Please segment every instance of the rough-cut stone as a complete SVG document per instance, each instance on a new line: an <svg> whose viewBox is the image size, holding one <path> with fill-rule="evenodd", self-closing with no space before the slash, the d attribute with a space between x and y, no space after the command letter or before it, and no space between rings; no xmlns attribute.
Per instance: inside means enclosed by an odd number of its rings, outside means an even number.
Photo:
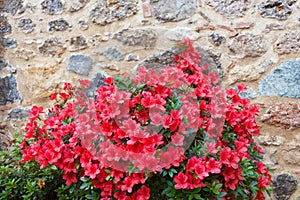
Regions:
<svg viewBox="0 0 300 200"><path fill-rule="evenodd" d="M247 90L243 92L240 92L239 95L241 98L253 99L257 97L257 93L253 90L254 89L249 86L245 86L247 87ZM238 90L237 86L233 86L234 89L237 90Z"/></svg>
<svg viewBox="0 0 300 200"><path fill-rule="evenodd" d="M178 1L170 0L152 0L152 5L155 18L158 20L166 22L169 21L179 21L187 18L192 16L192 15L196 13L197 7L197 1L195 0L176 0Z"/></svg>
<svg viewBox="0 0 300 200"><path fill-rule="evenodd" d="M56 56L60 57L65 51L66 47L65 48L62 42L61 42L59 38L55 37L54 38L50 38L45 41L39 48L39 52L45 56Z"/></svg>
<svg viewBox="0 0 300 200"><path fill-rule="evenodd" d="M91 83L91 84L88 89L85 90L85 94L89 97L95 97L95 93L97 89L98 88L105 85L104 81L107 76L106 74L102 73L97 73L95 77L93 79Z"/></svg>
<svg viewBox="0 0 300 200"><path fill-rule="evenodd" d="M49 31L63 31L69 28L71 28L71 27L67 21L61 18L61 19L56 20L52 21L49 22L49 27L50 25Z"/></svg>
<svg viewBox="0 0 300 200"><path fill-rule="evenodd" d="M88 29L89 27L88 22L84 20L79 20L78 24L79 24L80 27L78 28L83 31Z"/></svg>
<svg viewBox="0 0 300 200"><path fill-rule="evenodd" d="M282 145L285 140L285 138L280 136L259 136L255 139L257 139L259 144L268 146L272 145L273 146L278 146Z"/></svg>
<svg viewBox="0 0 300 200"><path fill-rule="evenodd" d="M279 20L286 20L288 16L292 13L292 8L290 7L289 6L285 0L266 0L266 1L259 4L258 9L259 14L265 17L274 18L278 19ZM294 3L289 3L292 4Z"/></svg>
<svg viewBox="0 0 300 200"><path fill-rule="evenodd" d="M286 128L300 127L300 105L298 105L294 103L279 103L275 105L270 107L265 113L262 117L261 120L265 123Z"/></svg>
<svg viewBox="0 0 300 200"><path fill-rule="evenodd" d="M45 13L50 14L48 15L61 14L64 10L64 1L60 0L46 0L41 3L42 9Z"/></svg>
<svg viewBox="0 0 300 200"><path fill-rule="evenodd" d="M226 41L226 38L225 37L218 34L218 33L214 33L208 36L210 42L216 46L219 46Z"/></svg>
<svg viewBox="0 0 300 200"><path fill-rule="evenodd" d="M267 32L278 30L283 30L284 28L282 24L272 23L268 24L265 26L265 28L264 32L269 33Z"/></svg>
<svg viewBox="0 0 300 200"><path fill-rule="evenodd" d="M130 54L126 57L126 61L138 61L139 59L139 57L135 54Z"/></svg>
<svg viewBox="0 0 300 200"><path fill-rule="evenodd" d="M95 34L95 36L94 34L90 40L90 44L91 42L93 46L98 46L103 42L108 41L110 37L108 36L110 35Z"/></svg>
<svg viewBox="0 0 300 200"><path fill-rule="evenodd" d="M123 60L124 59L124 55L122 54L117 47L111 47L107 49L103 54L104 55L110 60L119 61Z"/></svg>
<svg viewBox="0 0 300 200"><path fill-rule="evenodd" d="M136 14L138 10L137 7L137 2L135 1L130 1L120 0L116 2L109 2L106 0L99 0L99 2L90 13L90 18L92 22L98 25L102 25L103 26L110 23L127 18Z"/></svg>
<svg viewBox="0 0 300 200"><path fill-rule="evenodd" d="M18 100L21 100L21 98L18 91L16 87L17 85L16 81L14 77L15 76L9 75L11 76L5 76L4 78L0 78L0 106L3 105L5 105L9 103L13 103Z"/></svg>
<svg viewBox="0 0 300 200"><path fill-rule="evenodd" d="M277 53L281 55L284 54L292 54L299 53L300 51L300 31L288 31L287 33L281 34L275 43L275 47L274 48Z"/></svg>
<svg viewBox="0 0 300 200"><path fill-rule="evenodd" d="M298 59L294 61L286 61L280 64L277 68L272 71L265 77L263 79L259 84L258 89L259 94L262 96L268 96L285 97L300 98L300 59Z"/></svg>
<svg viewBox="0 0 300 200"><path fill-rule="evenodd" d="M248 1L240 0L230 1L232 0L221 0L223 1L217 0L206 0L206 3L215 9L219 14L223 15L228 18L231 18L244 16L244 12L248 9L249 5L249 3Z"/></svg>
<svg viewBox="0 0 300 200"><path fill-rule="evenodd" d="M18 121L23 121L27 120L28 116L29 118L29 113L27 112L31 109L27 108L15 108L11 110L8 114L7 118L6 118L7 120Z"/></svg>
<svg viewBox="0 0 300 200"><path fill-rule="evenodd" d="M177 54L177 48L173 48L161 53L157 53L152 56L148 57L136 66L135 70L140 66L145 66L146 68L150 68L159 71L164 67L167 66L173 66L177 65L174 63L173 59ZM200 66L205 66L206 64L209 68L209 71L213 71L219 74L220 77L223 77L223 73L221 65L219 61L219 56L214 54L208 50L198 47L196 47L197 53L198 51L201 57L201 61Z"/></svg>
<svg viewBox="0 0 300 200"><path fill-rule="evenodd" d="M71 12L75 12L81 9L86 6L86 4L91 0L72 0L71 3L71 5L69 11Z"/></svg>
<svg viewBox="0 0 300 200"><path fill-rule="evenodd" d="M23 9L26 9L23 6L23 0L1 0L4 1L4 8L3 10L8 13L12 13L10 14L14 15L19 12ZM1 8L0 10L1 12Z"/></svg>
<svg viewBox="0 0 300 200"><path fill-rule="evenodd" d="M23 48L19 49L16 49L14 53L17 58L21 58L27 61L32 58L36 56L35 52L31 50Z"/></svg>
<svg viewBox="0 0 300 200"><path fill-rule="evenodd" d="M0 70L1 70L7 67L8 66L8 62L7 64L4 60L0 60Z"/></svg>
<svg viewBox="0 0 300 200"><path fill-rule="evenodd" d="M72 55L69 60L69 65L68 63L67 69L81 75L88 75L90 71L92 68L93 62L94 62L92 58L88 56L80 54L76 55Z"/></svg>
<svg viewBox="0 0 300 200"><path fill-rule="evenodd" d="M0 15L0 35L8 34L11 33L12 29L12 28L7 19L8 18L3 15Z"/></svg>
<svg viewBox="0 0 300 200"><path fill-rule="evenodd" d="M279 174L274 177L273 184L273 191L276 199L279 200L288 200L292 194L296 191L298 184L298 182L296 178L289 174Z"/></svg>
<svg viewBox="0 0 300 200"><path fill-rule="evenodd" d="M36 24L29 18L22 18L24 19L20 19L18 22L18 27L23 31L21 32L27 33L31 33L33 31L36 26Z"/></svg>
<svg viewBox="0 0 300 200"><path fill-rule="evenodd" d="M155 44L157 39L157 35L153 30L147 29L124 29L114 35L113 38L121 42L122 42L123 45L134 46L142 46L146 48L151 47L153 47Z"/></svg>
<svg viewBox="0 0 300 200"><path fill-rule="evenodd" d="M82 36L75 36L77 37L72 37L70 40L70 47L69 45L68 50L72 52L75 51L81 50L86 48L88 47L86 38Z"/></svg>
<svg viewBox="0 0 300 200"><path fill-rule="evenodd" d="M17 46L17 41L11 38L4 38L3 43L3 44L5 48L6 49L10 49L18 47Z"/></svg>
<svg viewBox="0 0 300 200"><path fill-rule="evenodd" d="M247 33L247 34L240 35L233 39L233 41L228 46L228 47L232 52L236 54L238 58L253 57L257 57L263 55L267 50L267 46L268 46L265 40L262 36L258 35L251 34Z"/></svg>
<svg viewBox="0 0 300 200"><path fill-rule="evenodd" d="M292 165L298 165L300 161L300 148L297 148L295 145L294 148L289 150L285 150L285 149L280 152L284 162L287 164Z"/></svg>
<svg viewBox="0 0 300 200"><path fill-rule="evenodd" d="M185 38L188 38L192 40L196 40L199 39L200 35L201 34L197 33L194 29L187 28L183 28L182 27L178 28L172 29L165 33L166 38L167 38L172 41L180 41Z"/></svg>

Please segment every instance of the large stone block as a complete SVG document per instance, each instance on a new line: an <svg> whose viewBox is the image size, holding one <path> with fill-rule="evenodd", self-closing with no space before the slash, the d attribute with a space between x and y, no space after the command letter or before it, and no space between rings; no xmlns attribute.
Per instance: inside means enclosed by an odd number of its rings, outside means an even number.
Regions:
<svg viewBox="0 0 300 200"><path fill-rule="evenodd" d="M274 49L279 55L286 54L295 54L300 52L300 31L289 31L280 35L275 43Z"/></svg>
<svg viewBox="0 0 300 200"><path fill-rule="evenodd" d="M259 84L258 89L259 94L262 96L268 96L285 97L300 98L300 59L298 59L294 61L286 61L280 64L277 68L272 71L265 77L263 79Z"/></svg>
<svg viewBox="0 0 300 200"><path fill-rule="evenodd" d="M298 182L296 178L289 174L280 174L276 176L275 175L273 182L273 191L276 199L279 200L288 200L293 193L297 190Z"/></svg>
<svg viewBox="0 0 300 200"><path fill-rule="evenodd" d="M8 76L3 77L5 78L0 78L0 106L5 105L9 103L13 103L18 100L19 100L23 99L21 98L17 89L17 84L15 79L14 76L10 75Z"/></svg>
<svg viewBox="0 0 300 200"><path fill-rule="evenodd" d="M234 38L230 44L229 43L228 47L238 58L252 57L256 57L261 56L267 51L267 45L268 47L266 40L260 35L255 35L250 33L246 33L246 34L239 35L238 37Z"/></svg>
<svg viewBox="0 0 300 200"><path fill-rule="evenodd" d="M278 104L272 106L262 115L261 119L263 122L268 124L286 128L291 128L300 127L300 105L298 105L294 103L288 103L284 102L282 103L276 103Z"/></svg>
<svg viewBox="0 0 300 200"><path fill-rule="evenodd" d="M47 56L56 56L60 57L65 51L66 48L62 42L60 38L54 37L52 38L50 38L44 41L44 43L39 47L39 51L42 55Z"/></svg>
<svg viewBox="0 0 300 200"><path fill-rule="evenodd" d="M206 3L212 7L220 14L228 18L231 18L244 16L244 12L248 9L249 5L248 1L240 0L233 0L235 1L229 0L206 0Z"/></svg>
<svg viewBox="0 0 300 200"><path fill-rule="evenodd" d="M72 55L69 60L69 65L68 63L67 69L81 75L88 75L90 71L92 68L93 62L94 62L92 58L88 56L80 54L76 55Z"/></svg>
<svg viewBox="0 0 300 200"><path fill-rule="evenodd" d="M185 19L186 19L196 13L197 9L197 1L195 0L175 0L177 1L171 0L152 0L151 4L152 4L154 15L156 19L162 21L166 22L171 21L179 21Z"/></svg>
<svg viewBox="0 0 300 200"><path fill-rule="evenodd" d="M157 34L154 30L148 29L123 29L114 35L113 38L114 39L118 41L122 42L123 45L134 46L142 46L146 48L151 47L152 47L155 45L157 38Z"/></svg>
<svg viewBox="0 0 300 200"><path fill-rule="evenodd" d="M41 3L42 9L45 13L50 14L48 15L61 14L64 10L64 4L65 4L63 0L46 0Z"/></svg>
<svg viewBox="0 0 300 200"><path fill-rule="evenodd" d="M266 1L259 4L258 9L259 14L265 17L274 18L278 19L279 20L286 20L289 15L291 15L292 11L292 9L288 4L288 1L284 0L266 0ZM291 5L295 2L289 1L290 3L289 4Z"/></svg>
<svg viewBox="0 0 300 200"><path fill-rule="evenodd" d="M90 14L90 18L94 24L105 26L104 25L127 18L136 14L138 10L137 7L137 2L135 1L130 1L120 0L116 2L110 2L106 0L99 0L98 3L91 12Z"/></svg>

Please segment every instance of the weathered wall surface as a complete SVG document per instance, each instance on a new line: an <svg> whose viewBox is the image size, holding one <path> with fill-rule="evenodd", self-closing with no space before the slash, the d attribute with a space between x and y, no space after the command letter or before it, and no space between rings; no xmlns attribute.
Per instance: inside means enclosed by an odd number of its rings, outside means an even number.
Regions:
<svg viewBox="0 0 300 200"><path fill-rule="evenodd" d="M256 0L252 1L240 0L150 0L139 1L132 0L0 0L1 13L0 18L0 96L0 146L4 147L14 131L20 130L26 120L28 108L33 104L47 105L49 95L60 87L60 83L67 81L74 83L79 78L94 79L96 85L105 73L111 75L130 71L149 56L156 56L146 61L151 64L168 58L168 53L162 54L183 38L188 37L195 41L195 45L201 47L202 59L207 63L216 67L224 75L223 84L225 88L234 86L238 83L245 83L250 89L243 95L252 99L252 103L258 103L261 107L261 116L257 118L262 134L257 140L267 152L265 161L274 171L274 199L300 199L299 181L300 177L300 0Z"/></svg>

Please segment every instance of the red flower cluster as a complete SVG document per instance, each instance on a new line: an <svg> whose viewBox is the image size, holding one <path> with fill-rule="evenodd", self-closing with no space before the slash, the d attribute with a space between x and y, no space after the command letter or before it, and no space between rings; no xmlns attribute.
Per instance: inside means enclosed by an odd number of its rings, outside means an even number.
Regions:
<svg viewBox="0 0 300 200"><path fill-rule="evenodd" d="M266 167L260 160L252 161L252 154L262 155L261 149L254 144L253 135L259 135L259 129L255 121L255 117L258 113L258 107L254 105L250 106L249 100L239 98L238 93L247 89L242 85L238 85L239 92L233 89L226 90L228 103L222 95L222 89L217 85L218 79L215 73L208 72L208 67L199 67L200 56L193 48L190 40L185 40L180 47L184 50L181 55L174 59L178 64L174 67L165 67L160 73L140 67L137 76L134 80L119 77L105 79L105 85L97 89L95 99L90 99L85 96L84 91L90 84L86 81L80 81L82 89L74 92L74 88L68 82L64 86L62 92L53 94L50 99L58 102L44 114L42 107L34 106L30 112L30 121L26 126L26 133L24 141L21 146L24 162L35 160L44 168L48 165L53 165L63 172L63 177L67 185L75 183L82 177L88 177L95 187L101 189L101 196L103 200L114 198L121 200L143 200L150 199L151 187L146 187L146 181L151 181L151 176L166 170L177 169L175 176L171 178L175 189L193 190L199 188L212 187L219 184L214 194L224 193L222 199L235 199L234 191L248 181L246 166L248 163L257 173L253 180L258 187L255 194L257 199L265 199L262 192L269 187L271 178ZM185 152L185 147L192 143L201 145L207 150L203 157Z"/></svg>

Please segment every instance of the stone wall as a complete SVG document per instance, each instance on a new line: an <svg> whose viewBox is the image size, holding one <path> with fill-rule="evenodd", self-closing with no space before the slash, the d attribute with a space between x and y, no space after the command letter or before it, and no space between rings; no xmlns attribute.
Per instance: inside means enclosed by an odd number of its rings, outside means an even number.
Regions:
<svg viewBox="0 0 300 200"><path fill-rule="evenodd" d="M47 106L49 95L60 87L61 83L66 81L73 82L80 78L91 78L97 86L105 76L130 72L140 63L147 63L153 66L168 60L170 49L175 43L183 38L188 37L193 40L201 53L203 61L217 68L223 77L224 88L232 87L239 83L243 83L250 87L243 95L261 106L261 115L257 119L261 129L261 135L257 139L266 152L265 161L273 170L275 188L272 199L300 199L300 188L298 182L300 178L300 0L233 0L141 0L0 0L0 56L0 144L2 148L9 144L12 133L21 130L26 120L28 108L34 104Z"/></svg>

